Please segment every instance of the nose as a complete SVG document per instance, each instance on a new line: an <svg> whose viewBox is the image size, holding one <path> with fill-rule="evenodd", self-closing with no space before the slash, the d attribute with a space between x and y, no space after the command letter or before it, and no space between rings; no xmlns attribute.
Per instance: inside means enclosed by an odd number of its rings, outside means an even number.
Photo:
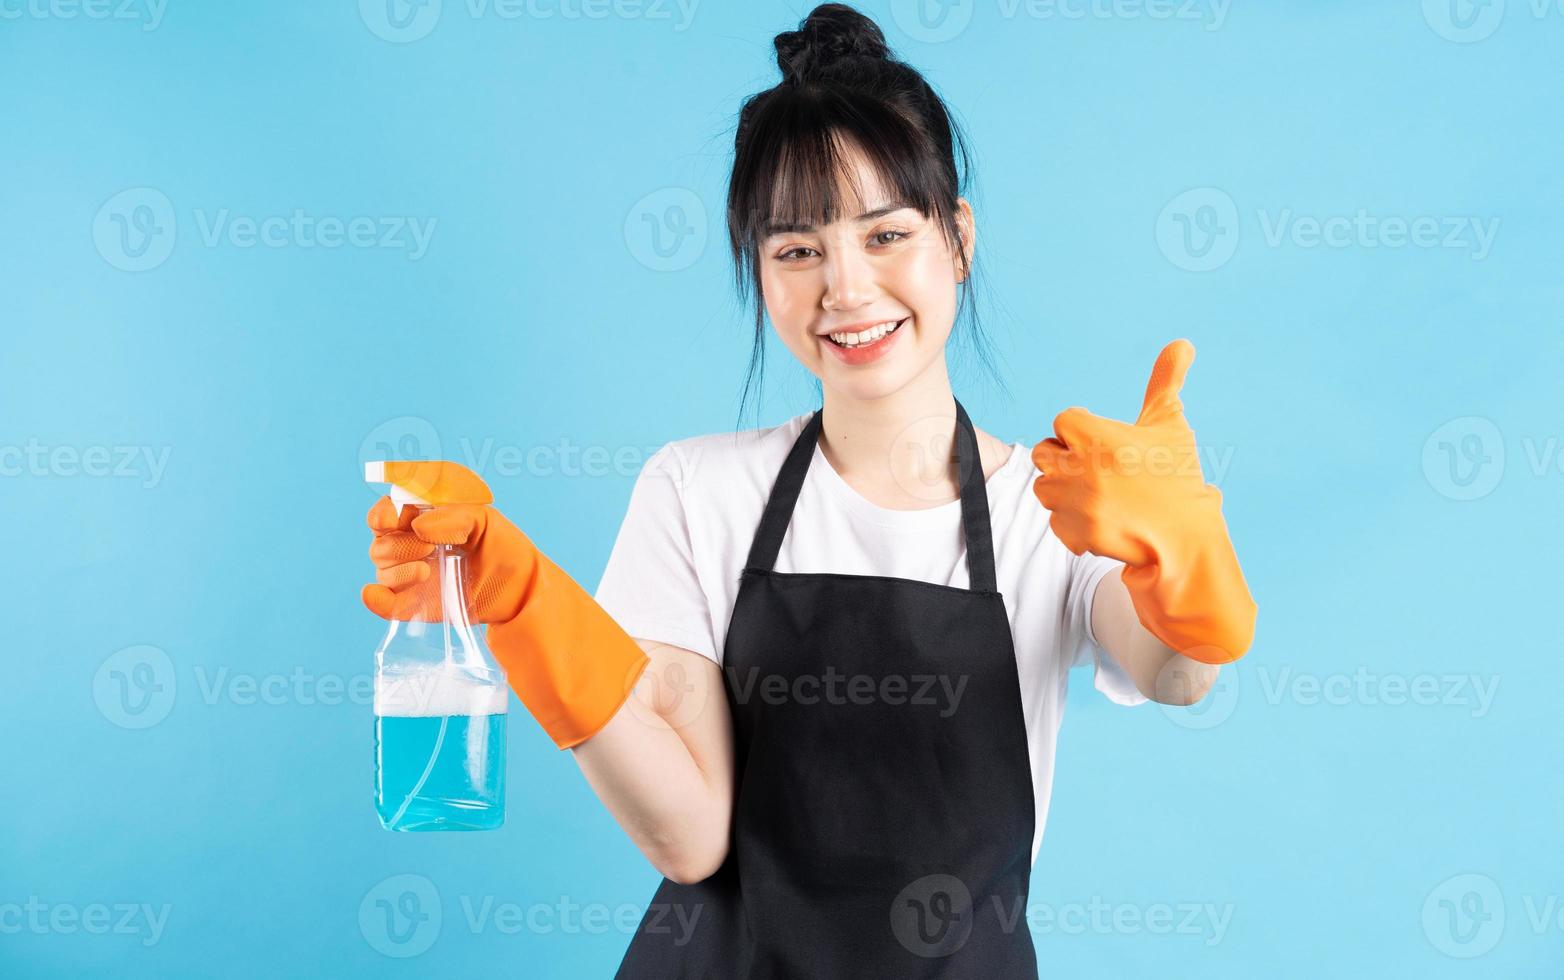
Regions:
<svg viewBox="0 0 1564 980"><path fill-rule="evenodd" d="M825 292L821 301L825 310L836 312L852 310L866 305L877 298L878 289L874 269L867 256L856 249L839 247L831 250L825 261Z"/></svg>

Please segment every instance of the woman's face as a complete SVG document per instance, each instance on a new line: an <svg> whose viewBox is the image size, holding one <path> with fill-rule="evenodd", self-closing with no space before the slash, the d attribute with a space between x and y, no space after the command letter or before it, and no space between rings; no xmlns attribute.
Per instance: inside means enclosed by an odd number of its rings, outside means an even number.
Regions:
<svg viewBox="0 0 1564 980"><path fill-rule="evenodd" d="M876 399L898 391L941 358L955 318L961 256L946 243L935 220L893 199L857 156L849 157L862 198L844 180L841 194L843 217L822 227L772 227L759 246L762 294L770 319L784 345L828 388L853 399ZM964 199L958 201L957 221L966 255L971 256L973 229L971 208Z"/></svg>

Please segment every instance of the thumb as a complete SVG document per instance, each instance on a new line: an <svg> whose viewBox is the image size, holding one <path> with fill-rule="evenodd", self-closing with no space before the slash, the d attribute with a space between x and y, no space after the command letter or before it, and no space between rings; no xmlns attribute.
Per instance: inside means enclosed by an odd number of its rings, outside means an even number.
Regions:
<svg viewBox="0 0 1564 980"><path fill-rule="evenodd" d="M417 514L416 508L411 505L404 506L400 513L388 495L382 495L368 512L367 519L368 525L377 537L388 532L410 530L412 520Z"/></svg>
<svg viewBox="0 0 1564 980"><path fill-rule="evenodd" d="M396 595L393 590L383 585L375 584L369 584L362 587L361 592L361 598L365 606L378 617L389 620L394 617L396 604Z"/></svg>
<svg viewBox="0 0 1564 980"><path fill-rule="evenodd" d="M473 546L475 538L482 536L487 524L486 505L445 505L433 508L414 519L411 524L411 529L421 540L434 544Z"/></svg>
<svg viewBox="0 0 1564 980"><path fill-rule="evenodd" d="M1183 412L1179 394L1189 368L1195 357L1195 347L1187 340L1181 338L1170 343L1160 352L1148 383L1137 425L1152 424Z"/></svg>

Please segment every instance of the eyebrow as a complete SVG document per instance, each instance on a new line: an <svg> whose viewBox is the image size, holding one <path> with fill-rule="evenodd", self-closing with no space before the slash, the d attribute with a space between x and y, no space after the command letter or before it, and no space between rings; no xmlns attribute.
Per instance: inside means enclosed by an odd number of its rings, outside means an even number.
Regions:
<svg viewBox="0 0 1564 980"><path fill-rule="evenodd" d="M763 225L760 237L765 238L778 234L811 232L816 230L816 225L804 223L770 221ZM894 202L861 214L849 220L856 222L870 221L900 210L914 208L913 205L903 202Z"/></svg>

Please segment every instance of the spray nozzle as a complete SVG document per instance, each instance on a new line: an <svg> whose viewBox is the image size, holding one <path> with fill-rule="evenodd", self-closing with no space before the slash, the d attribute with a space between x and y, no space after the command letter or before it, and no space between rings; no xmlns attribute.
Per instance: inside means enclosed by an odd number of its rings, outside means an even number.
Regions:
<svg viewBox="0 0 1564 980"><path fill-rule="evenodd" d="M469 469L457 463L439 460L421 461L392 460L366 462L365 467L365 482L390 485L389 494L398 511L407 503L422 508L450 504L466 504L485 505L493 503L492 493L482 479Z"/></svg>

